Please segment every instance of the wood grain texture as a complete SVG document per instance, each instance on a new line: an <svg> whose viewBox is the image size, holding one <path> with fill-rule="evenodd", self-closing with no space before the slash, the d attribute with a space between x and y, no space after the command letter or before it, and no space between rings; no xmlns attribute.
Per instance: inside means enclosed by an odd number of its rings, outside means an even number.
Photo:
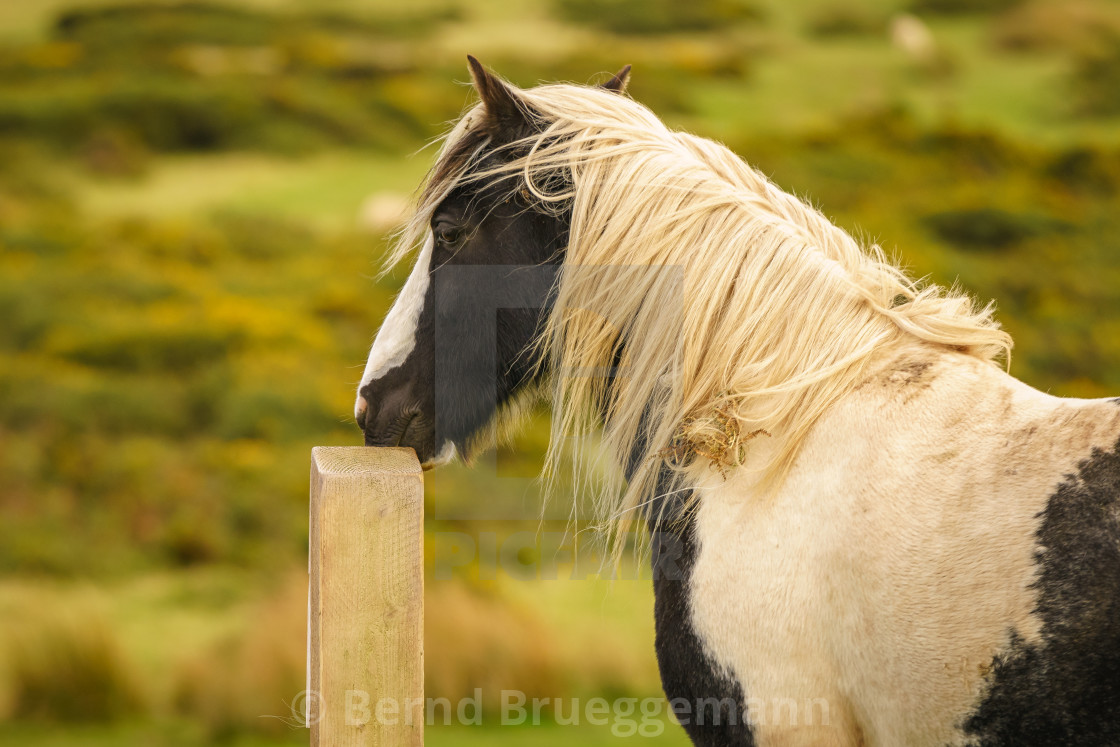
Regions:
<svg viewBox="0 0 1120 747"><path fill-rule="evenodd" d="M413 450L401 448L315 447L312 452L309 565L308 689L312 694L308 710L312 746L334 747L354 745L395 747L423 744L423 474Z"/></svg>

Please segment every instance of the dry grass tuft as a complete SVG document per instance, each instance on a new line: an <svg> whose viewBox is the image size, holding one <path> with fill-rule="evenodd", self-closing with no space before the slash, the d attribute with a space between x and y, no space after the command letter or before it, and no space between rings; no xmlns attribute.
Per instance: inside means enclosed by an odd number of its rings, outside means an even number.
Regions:
<svg viewBox="0 0 1120 747"><path fill-rule="evenodd" d="M706 428L697 428L699 421L693 418L686 419L675 434L670 445L658 452L657 457L675 466L683 465L697 457L708 460L712 469L716 470L726 478L726 470L741 465L746 456L747 443L759 436L771 436L767 430L759 429L744 433L739 421L727 407L715 407Z"/></svg>
<svg viewBox="0 0 1120 747"><path fill-rule="evenodd" d="M426 695L432 698L445 697L455 704L459 699L473 697L475 688L482 689L482 707L484 712L497 712L502 690L519 690L529 697L554 697L567 691L567 666L556 648L557 635L535 613L494 592L470 587L460 582L447 583L431 583L426 591L425 662Z"/></svg>
<svg viewBox="0 0 1120 747"><path fill-rule="evenodd" d="M6 642L7 653L3 673L6 677L4 712L9 718L64 722L108 722L141 712L146 707L146 699L132 665L124 653L116 632L96 605L84 602L66 607L44 596L28 595L23 601L23 609L5 622L2 639Z"/></svg>
<svg viewBox="0 0 1120 747"><path fill-rule="evenodd" d="M260 603L251 614L244 630L219 642L208 650L183 662L176 677L173 700L174 709L204 727L211 738L218 739L245 732L282 733L299 726L290 705L305 686L305 675L307 580L305 574L293 573L274 594Z"/></svg>

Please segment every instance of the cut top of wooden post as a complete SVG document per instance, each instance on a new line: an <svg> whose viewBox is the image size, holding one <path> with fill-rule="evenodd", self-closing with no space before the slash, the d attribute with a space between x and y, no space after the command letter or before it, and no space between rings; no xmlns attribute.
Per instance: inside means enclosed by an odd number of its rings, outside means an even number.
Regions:
<svg viewBox="0 0 1120 747"><path fill-rule="evenodd" d="M422 470L414 451L410 448L388 447L382 448L360 447L313 447L312 458L315 471L320 475L342 475L360 473L370 474L422 476Z"/></svg>
<svg viewBox="0 0 1120 747"><path fill-rule="evenodd" d="M312 745L423 745L423 488L421 467L411 448L315 447L312 452L309 558L308 715Z"/></svg>

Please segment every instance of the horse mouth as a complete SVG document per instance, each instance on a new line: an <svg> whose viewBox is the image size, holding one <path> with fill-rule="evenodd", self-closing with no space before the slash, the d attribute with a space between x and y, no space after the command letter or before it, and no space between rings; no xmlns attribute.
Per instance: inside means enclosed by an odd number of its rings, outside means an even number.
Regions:
<svg viewBox="0 0 1120 747"><path fill-rule="evenodd" d="M421 460L426 459L430 450L431 430L427 425L427 419L418 411L403 412L393 420L390 425L379 433L372 433L366 430L364 442L366 447L404 447L414 449Z"/></svg>

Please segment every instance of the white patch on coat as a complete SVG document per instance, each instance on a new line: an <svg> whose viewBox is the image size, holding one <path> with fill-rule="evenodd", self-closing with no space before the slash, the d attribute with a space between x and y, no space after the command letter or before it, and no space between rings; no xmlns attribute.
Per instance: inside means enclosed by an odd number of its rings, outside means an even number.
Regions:
<svg viewBox="0 0 1120 747"><path fill-rule="evenodd" d="M1095 446L1110 450L1120 434L1120 409L1109 401L1060 399L1042 393L971 357L925 352L923 357L890 361L819 421L779 493L770 497L752 494L751 460L766 457L753 451L746 465L723 478L714 473L700 478L696 531L699 547L691 582L691 621L708 651L742 686L745 697L765 702L827 700L829 724L791 722L791 714L753 726L760 747L796 745L874 746L962 744L959 726L981 700L992 657L1006 648L1012 628L1029 643L1039 639L1041 622L1034 614L1038 517L1059 484Z"/></svg>
<svg viewBox="0 0 1120 747"><path fill-rule="evenodd" d="M383 322L374 340L358 390L355 406L355 417L360 421L368 405L360 393L362 388L404 362L415 348L417 327L430 281L429 274L434 241L430 234L422 248L410 275Z"/></svg>

